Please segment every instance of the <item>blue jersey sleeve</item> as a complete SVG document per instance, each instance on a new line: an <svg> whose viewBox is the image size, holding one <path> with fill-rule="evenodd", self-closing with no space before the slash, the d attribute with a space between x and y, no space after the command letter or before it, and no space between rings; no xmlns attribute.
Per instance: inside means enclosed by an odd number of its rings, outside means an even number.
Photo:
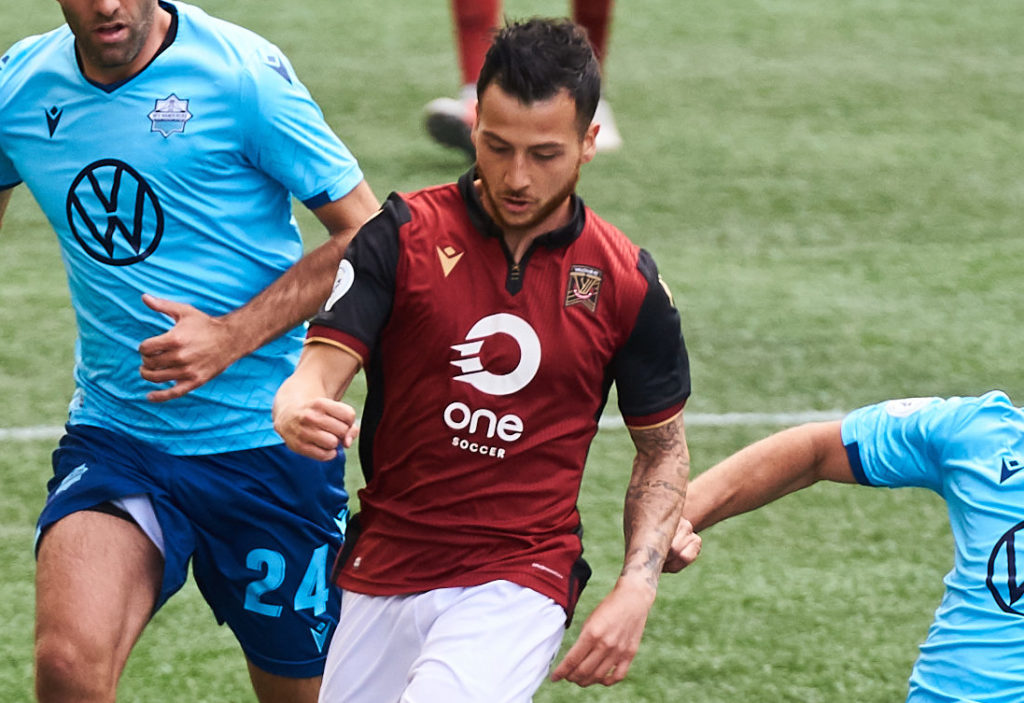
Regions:
<svg viewBox="0 0 1024 703"><path fill-rule="evenodd" d="M355 158L327 124L321 111L283 53L269 44L250 59L243 79L241 109L248 122L246 152L253 163L280 183L309 208L314 209L346 195L363 180L363 175Z"/></svg>
<svg viewBox="0 0 1024 703"><path fill-rule="evenodd" d="M13 187L21 182L20 176L14 166L4 153L2 147L0 147L0 190L5 190Z"/></svg>
<svg viewBox="0 0 1024 703"><path fill-rule="evenodd" d="M21 178L8 156L4 153L3 144L0 142L0 190L5 190L15 186L21 182ZM10 51L0 56L0 105L4 104L5 100L4 91L4 69L10 60L13 53L18 45L15 45Z"/></svg>
<svg viewBox="0 0 1024 703"><path fill-rule="evenodd" d="M943 494L943 468L952 449L960 453L971 440L965 433L965 428L978 426L970 421L980 413L1002 403L1012 408L1007 397L1000 393L991 393L980 398L914 398L888 401L856 410L849 414L842 423L842 437L855 476L861 484L892 487L914 486L928 488Z"/></svg>

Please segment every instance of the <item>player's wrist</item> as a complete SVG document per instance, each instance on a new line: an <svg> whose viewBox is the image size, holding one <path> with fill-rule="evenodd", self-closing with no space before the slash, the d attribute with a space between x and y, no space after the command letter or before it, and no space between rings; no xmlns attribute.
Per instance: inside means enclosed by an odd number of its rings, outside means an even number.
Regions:
<svg viewBox="0 0 1024 703"><path fill-rule="evenodd" d="M621 594L634 602L641 602L646 604L648 608L653 605L657 594L658 574L638 570L631 570L627 569L619 576L614 587L613 591Z"/></svg>
<svg viewBox="0 0 1024 703"><path fill-rule="evenodd" d="M261 338L259 334L259 326L246 321L245 316L241 314L240 309L221 316L213 318L215 322L220 329L222 338L233 352L232 356L237 360L253 352L270 340Z"/></svg>

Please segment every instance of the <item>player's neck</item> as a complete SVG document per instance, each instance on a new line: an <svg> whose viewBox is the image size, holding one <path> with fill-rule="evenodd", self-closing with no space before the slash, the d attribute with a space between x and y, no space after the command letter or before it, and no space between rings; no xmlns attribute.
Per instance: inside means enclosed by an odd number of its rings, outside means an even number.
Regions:
<svg viewBox="0 0 1024 703"><path fill-rule="evenodd" d="M499 224L504 241L515 263L519 263L536 239L568 224L572 217L571 199L567 197L557 205L542 219L524 227L510 226L507 222Z"/></svg>

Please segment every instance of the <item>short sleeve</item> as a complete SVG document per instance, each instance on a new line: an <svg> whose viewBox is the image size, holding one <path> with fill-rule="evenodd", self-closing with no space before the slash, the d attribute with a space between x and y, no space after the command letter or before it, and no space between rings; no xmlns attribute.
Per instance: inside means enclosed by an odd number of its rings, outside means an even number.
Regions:
<svg viewBox="0 0 1024 703"><path fill-rule="evenodd" d="M365 224L350 244L340 265L332 292L319 312L310 323L307 340L332 343L350 350L365 364L376 345L382 329L389 320L394 300L399 253L398 231L410 218L408 207L398 195L391 194L378 213Z"/></svg>
<svg viewBox="0 0 1024 703"><path fill-rule="evenodd" d="M19 184L22 180L13 164L6 156L0 145L0 190L6 190Z"/></svg>
<svg viewBox="0 0 1024 703"><path fill-rule="evenodd" d="M344 197L363 180L363 175L355 158L326 122L322 112L304 85L300 82L287 58L275 47L268 45L251 59L243 76L241 108L249 125L246 136L246 151L251 161L280 183L309 208L313 209Z"/></svg>
<svg viewBox="0 0 1024 703"><path fill-rule="evenodd" d="M893 400L861 408L850 413L842 422L842 437L856 480L865 485L895 487L912 486L929 488L941 494L943 482L942 469L947 447L954 441L962 441L956 436L969 417L973 416L984 399L960 398L943 399L933 397Z"/></svg>
<svg viewBox="0 0 1024 703"><path fill-rule="evenodd" d="M0 142L0 190L5 190L13 187L19 184L22 180L14 165L4 152L3 144ZM0 56L0 90L2 90L3 83L2 78L2 72L6 65L10 59L10 52Z"/></svg>
<svg viewBox="0 0 1024 703"><path fill-rule="evenodd" d="M618 394L619 408L628 427L637 428L659 424L677 414L682 408L690 394L690 375L688 357L681 329L680 315L659 275L654 261L647 251L640 250L637 268L646 281L647 289L632 331L625 344L615 357L612 370Z"/></svg>

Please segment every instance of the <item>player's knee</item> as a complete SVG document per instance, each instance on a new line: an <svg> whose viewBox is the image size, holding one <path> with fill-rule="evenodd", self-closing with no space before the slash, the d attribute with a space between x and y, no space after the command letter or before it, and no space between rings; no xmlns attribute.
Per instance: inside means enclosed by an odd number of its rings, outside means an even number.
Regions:
<svg viewBox="0 0 1024 703"><path fill-rule="evenodd" d="M40 636L37 640L35 650L36 693L40 703L47 703L51 701L113 701L115 697L116 679L111 661L99 651L63 636L55 634Z"/></svg>

